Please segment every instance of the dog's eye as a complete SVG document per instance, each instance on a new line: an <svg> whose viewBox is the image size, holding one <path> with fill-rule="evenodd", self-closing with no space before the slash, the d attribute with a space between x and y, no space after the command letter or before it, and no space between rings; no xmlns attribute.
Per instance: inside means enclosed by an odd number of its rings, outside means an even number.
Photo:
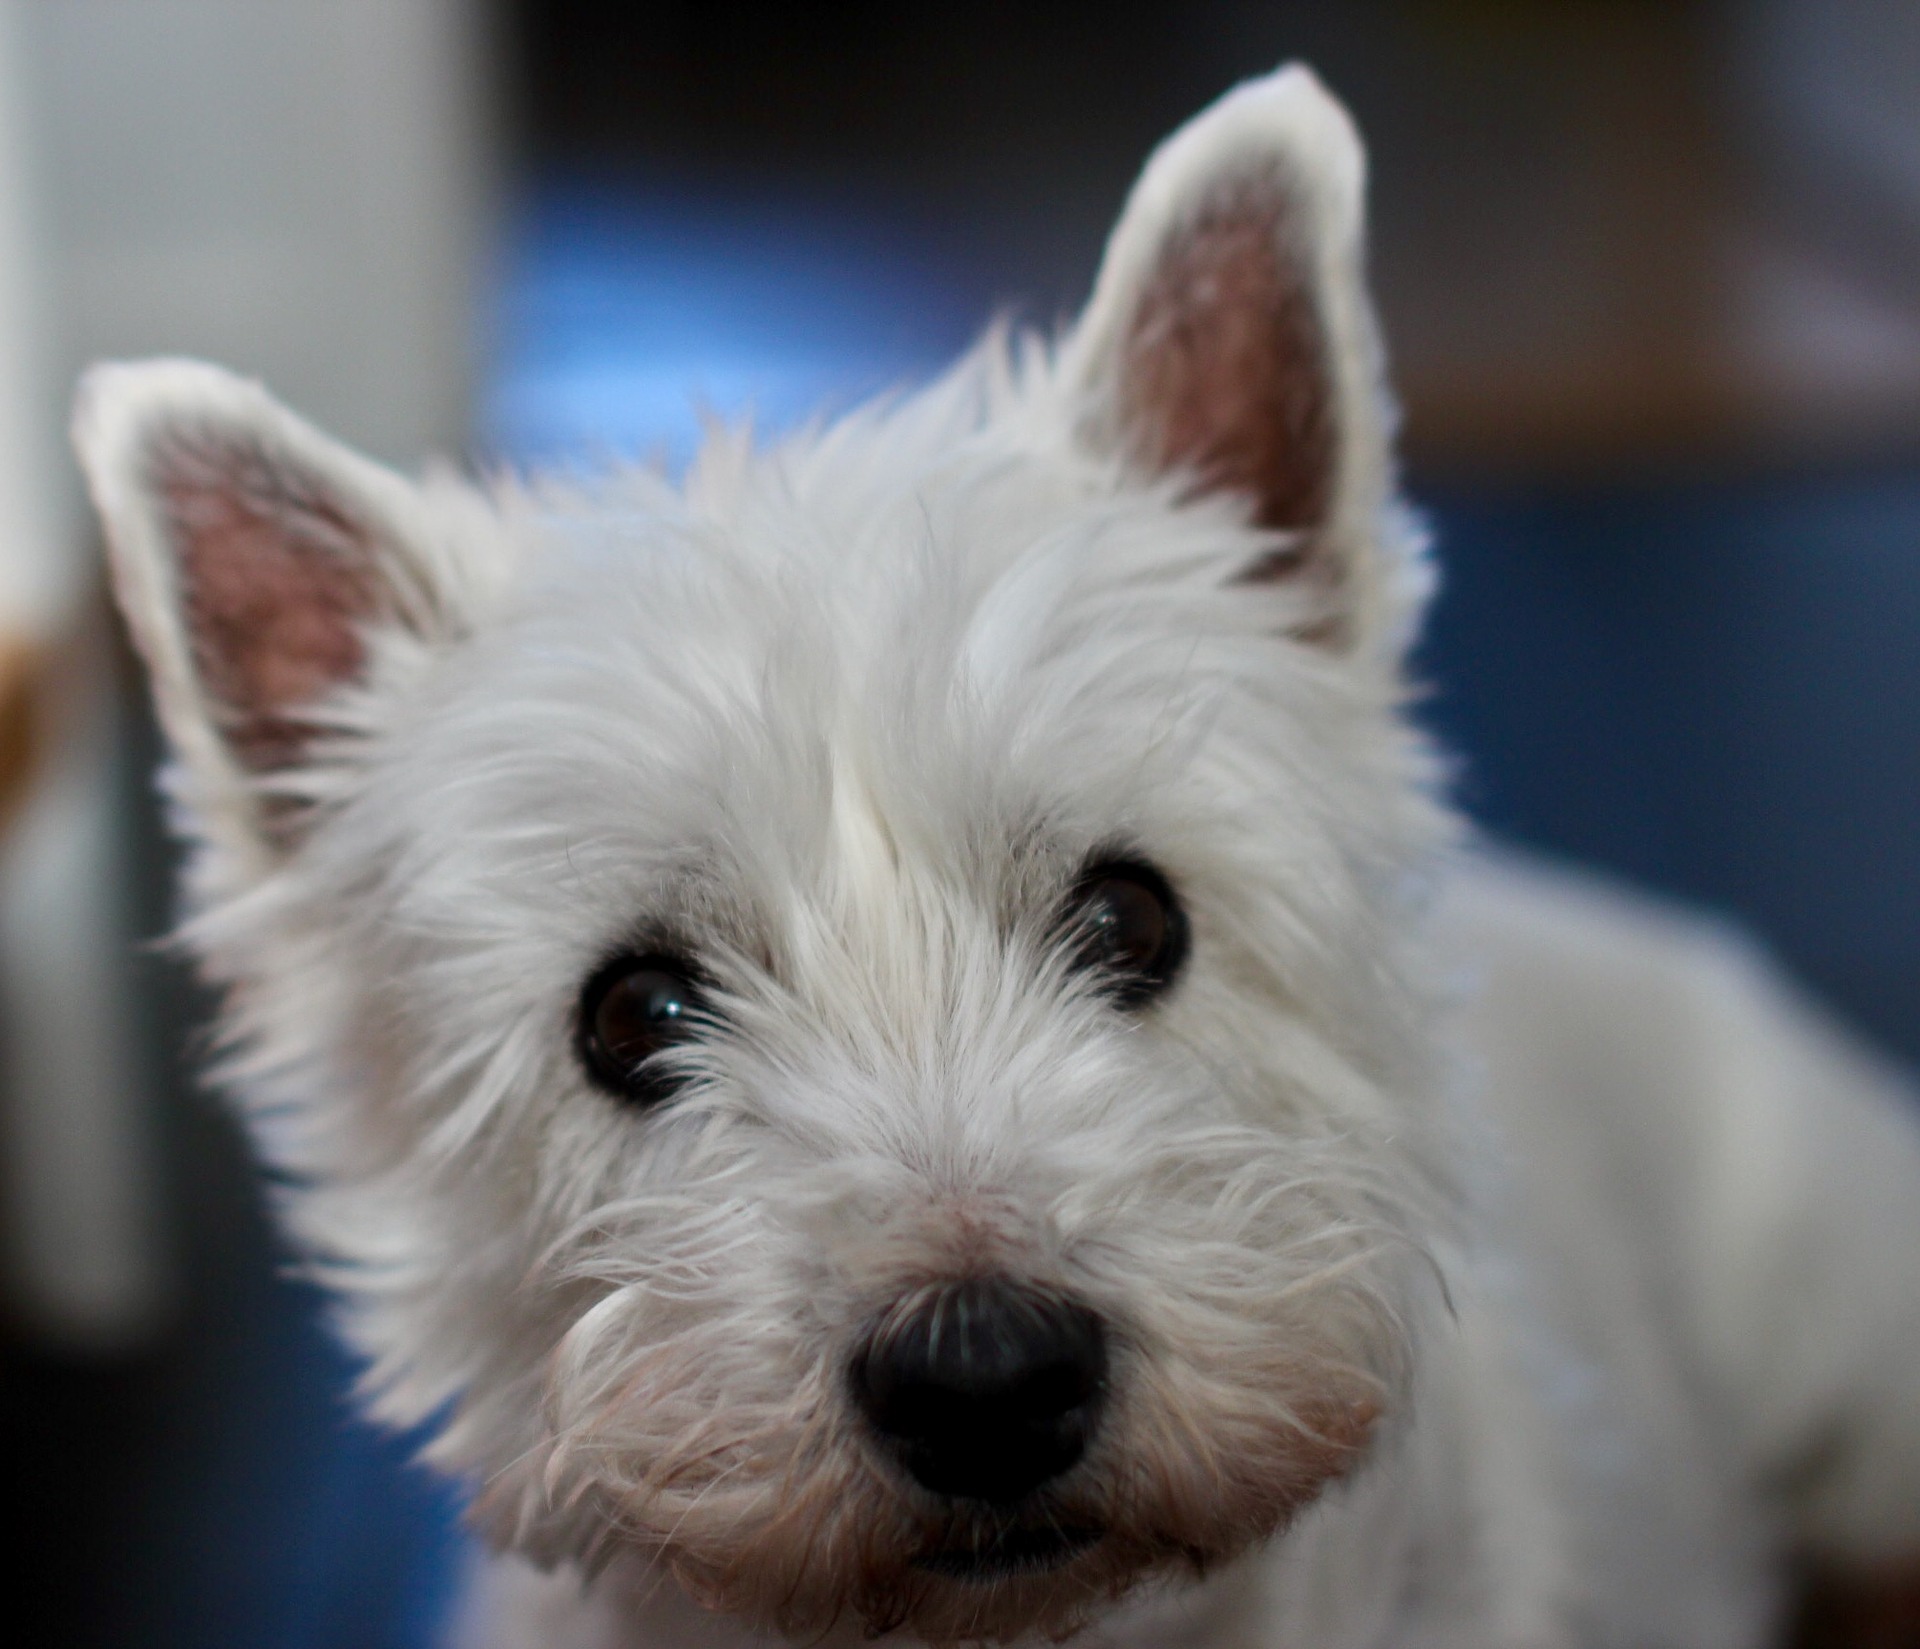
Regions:
<svg viewBox="0 0 1920 1649"><path fill-rule="evenodd" d="M599 971L587 984L582 996L579 1026L579 1050L590 1077L612 1094L638 1103L651 1104L668 1097L674 1084L671 1074L659 1070L653 1057L673 1045L687 1040L697 1026L703 996L690 964L668 955L622 956Z"/></svg>
<svg viewBox="0 0 1920 1649"><path fill-rule="evenodd" d="M1142 1004L1169 986L1184 959L1188 942L1187 920L1178 900L1164 877L1152 866L1137 860L1101 862L1084 871L1071 893L1065 915L1077 959L1085 968L1096 969L1108 982L1116 1001L1130 1007Z"/></svg>

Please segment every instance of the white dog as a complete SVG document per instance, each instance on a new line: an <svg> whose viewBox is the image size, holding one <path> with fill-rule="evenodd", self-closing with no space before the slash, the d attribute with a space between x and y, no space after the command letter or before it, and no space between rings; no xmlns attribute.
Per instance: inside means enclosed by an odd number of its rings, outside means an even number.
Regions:
<svg viewBox="0 0 1920 1649"><path fill-rule="evenodd" d="M283 1214L338 1291L376 1415L442 1422L431 1457L473 1485L473 1520L496 1550L464 1610L467 1642L559 1646L1060 1638L1163 1649L1758 1645L1781 1630L1795 1563L1821 1563L1878 1588L1839 1624L1907 1643L1920 1620L1920 1143L1897 1086L1724 935L1571 882L1456 856L1434 762L1403 716L1403 657L1429 583L1419 530L1396 499L1380 348L1362 279L1362 153L1344 114L1303 69L1237 89L1156 153L1123 213L1086 314L1058 345L995 334L934 386L769 444L717 435L681 485L637 468L588 484L409 482L333 445L248 384L190 362L101 367L84 384L77 435L176 759L167 781L191 857L189 942L225 995L226 1078L283 1183Z"/></svg>

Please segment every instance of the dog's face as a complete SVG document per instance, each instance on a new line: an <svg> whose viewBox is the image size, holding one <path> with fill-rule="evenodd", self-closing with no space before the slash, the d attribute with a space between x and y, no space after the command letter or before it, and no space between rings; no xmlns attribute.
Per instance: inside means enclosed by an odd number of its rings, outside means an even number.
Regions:
<svg viewBox="0 0 1920 1649"><path fill-rule="evenodd" d="M191 941L226 992L231 1068L300 1236L332 1267L386 1414L446 1416L438 1458L472 1478L484 1528L539 1557L640 1561L713 1606L801 1634L843 1617L945 1640L1068 1631L1138 1581L1206 1568L1280 1531L1396 1423L1426 1297L1420 1255L1439 1205L1420 1062L1420 997L1399 950L1411 880L1444 828L1397 710L1399 646L1419 593L1418 549L1394 509L1372 330L1360 282L1360 154L1340 111L1297 69L1236 92L1156 155L1117 230L1089 312L1060 347L991 340L940 385L762 450L719 438L680 488L646 472L546 489L408 483L331 445L247 385L190 364L102 369L84 394L79 438L113 544L118 584L178 756L171 782L193 859Z"/></svg>

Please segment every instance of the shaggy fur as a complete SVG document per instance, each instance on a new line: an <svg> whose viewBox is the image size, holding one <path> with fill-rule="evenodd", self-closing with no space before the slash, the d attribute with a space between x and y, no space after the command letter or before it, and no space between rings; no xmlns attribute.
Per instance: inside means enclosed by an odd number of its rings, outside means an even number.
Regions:
<svg viewBox="0 0 1920 1649"><path fill-rule="evenodd" d="M472 1485L475 1524L503 1555L475 1580L469 1642L670 1646L899 1631L935 1642L1050 1637L1203 1645L1750 1645L1770 1628L1790 1550L1865 1562L1920 1549L1920 1309L1898 1263L1920 1257L1920 1151L1879 1077L1721 939L1517 872L1451 867L1433 760L1403 719L1402 657L1428 583L1421 536L1394 498L1389 413L1362 276L1361 153L1342 112L1301 69L1235 91L1155 155L1119 224L1086 316L1059 345L995 333L933 387L768 444L716 434L681 485L639 468L584 483L405 481L335 447L249 385L191 362L98 368L83 388L77 434L176 758L166 781L191 857L186 941L225 994L223 1075L283 1183L282 1214L337 1292L376 1415L440 1425L431 1458ZM849 1359L931 1287L994 1274L1083 1302L1107 1324L1108 1402L1086 1459L1015 1511L929 1494L880 1450L849 1395ZM673 1054L674 1098L641 1112L589 1083L575 1047L581 987L611 955L667 948L699 959L711 1018ZM1128 1012L1077 967L1061 904L1089 862L1147 858L1180 894L1192 955L1164 998ZM928 1553L990 1546L1016 1524L1098 1531L1070 1562L980 1585L929 1567Z"/></svg>

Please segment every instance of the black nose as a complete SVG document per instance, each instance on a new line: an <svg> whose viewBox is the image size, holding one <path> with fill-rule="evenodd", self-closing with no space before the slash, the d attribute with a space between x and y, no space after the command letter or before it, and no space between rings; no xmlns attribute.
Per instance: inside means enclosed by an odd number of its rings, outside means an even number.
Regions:
<svg viewBox="0 0 1920 1649"><path fill-rule="evenodd" d="M937 1494L1002 1504L1016 1502L1077 1464L1092 1432L1105 1387L1107 1360L1102 1325L1089 1309L1054 1295L1000 1278L982 1277L928 1290L883 1322L853 1365L853 1386L858 1403L916 1481Z"/></svg>

